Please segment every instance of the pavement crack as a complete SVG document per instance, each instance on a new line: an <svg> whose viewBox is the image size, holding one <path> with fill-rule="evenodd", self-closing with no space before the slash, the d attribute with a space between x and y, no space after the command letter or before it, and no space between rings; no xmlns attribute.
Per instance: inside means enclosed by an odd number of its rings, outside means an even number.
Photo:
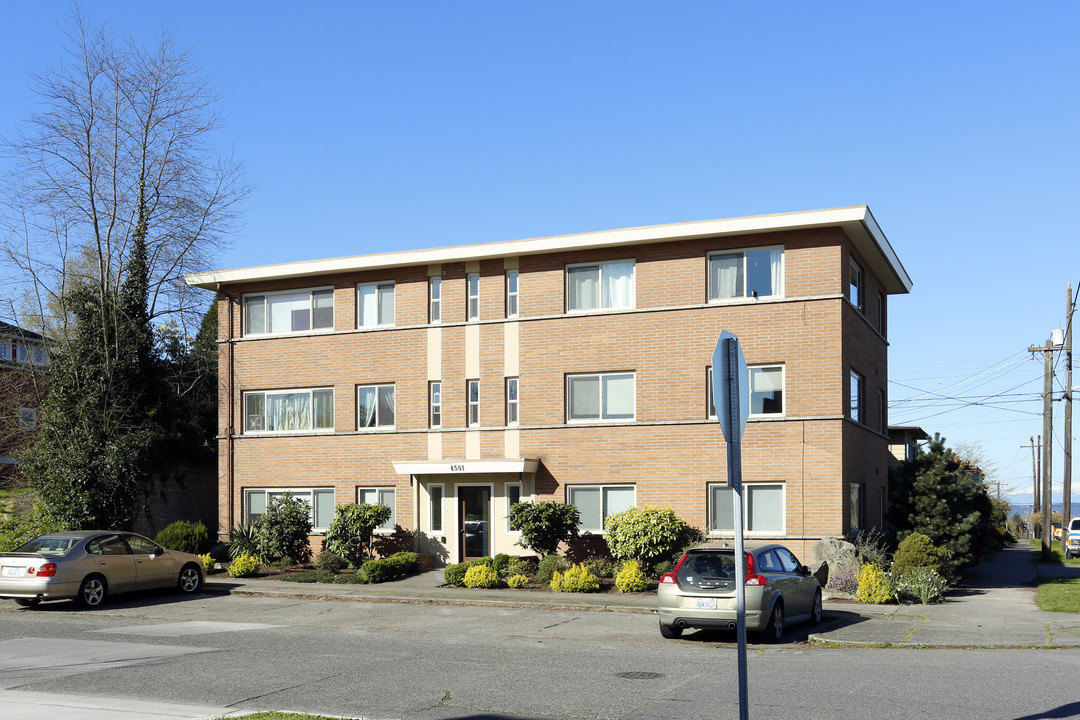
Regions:
<svg viewBox="0 0 1080 720"><path fill-rule="evenodd" d="M283 692L287 692L310 685L316 684L328 680L343 677L346 673L335 673L312 679L289 686L275 689L269 692L263 693L238 700L228 704L224 707L235 707L242 703L258 700L276 695Z"/></svg>

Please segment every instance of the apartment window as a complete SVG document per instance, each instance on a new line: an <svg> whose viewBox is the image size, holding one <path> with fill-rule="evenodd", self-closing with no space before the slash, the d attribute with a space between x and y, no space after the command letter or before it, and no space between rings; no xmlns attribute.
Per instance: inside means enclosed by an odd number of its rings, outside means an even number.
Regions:
<svg viewBox="0 0 1080 720"><path fill-rule="evenodd" d="M376 528L376 532L383 533L394 532L396 524L395 487L359 487L357 491L357 502L370 505L381 504L390 508L391 514L386 522Z"/></svg>
<svg viewBox="0 0 1080 720"><path fill-rule="evenodd" d="M313 532L323 532L328 528L333 520L335 508L334 488L253 488L244 491L244 520L249 523L256 521L264 515L270 502L276 498L283 498L287 493L307 504Z"/></svg>
<svg viewBox="0 0 1080 720"><path fill-rule="evenodd" d="M744 495L743 522L746 533L759 533L780 534L784 533L784 485L779 483L773 484L745 483L743 487ZM725 484L710 484L708 488L708 503L709 531L716 533L730 533L734 531L734 506L732 489Z"/></svg>
<svg viewBox="0 0 1080 720"><path fill-rule="evenodd" d="M850 484L849 505L850 530L860 530L865 529L864 506L864 502L865 484L853 482Z"/></svg>
<svg viewBox="0 0 1080 720"><path fill-rule="evenodd" d="M358 327L367 327L390 326L394 324L395 316L395 286L393 282L371 283L357 285L358 299Z"/></svg>
<svg viewBox="0 0 1080 720"><path fill-rule="evenodd" d="M505 506L506 516L506 534L511 535L521 535L520 531L515 531L511 530L509 521L510 509L513 505L521 502L522 498L522 483L507 483L505 487L506 495L506 502Z"/></svg>
<svg viewBox="0 0 1080 720"><path fill-rule="evenodd" d="M516 270L511 270L506 272L505 280L506 284L506 318L513 318L518 316L518 282L519 272Z"/></svg>
<svg viewBox="0 0 1080 720"><path fill-rule="evenodd" d="M430 394L430 405L429 424L431 428L441 428L442 407L441 386L441 382L432 382L429 384Z"/></svg>
<svg viewBox="0 0 1080 720"><path fill-rule="evenodd" d="M279 433L309 431L330 431L334 430L333 389L322 389L260 391L244 393L244 433Z"/></svg>
<svg viewBox="0 0 1080 720"><path fill-rule="evenodd" d="M567 307L569 311L580 311L604 309L633 308L635 302L634 279L634 260L607 263L571 265L566 267L567 289Z"/></svg>
<svg viewBox="0 0 1080 720"><path fill-rule="evenodd" d="M479 426L479 380L469 380L467 383L467 426L472 427Z"/></svg>
<svg viewBox="0 0 1080 720"><path fill-rule="evenodd" d="M441 322L441 277L431 277L429 280L429 323L435 323Z"/></svg>
<svg viewBox="0 0 1080 720"><path fill-rule="evenodd" d="M395 427L395 384L374 385L358 386L357 406L358 422L358 428Z"/></svg>
<svg viewBox="0 0 1080 720"><path fill-rule="evenodd" d="M879 402L879 430L883 433L887 433L888 431L887 404L886 395L884 390L878 390Z"/></svg>
<svg viewBox="0 0 1080 720"><path fill-rule="evenodd" d="M475 321L479 319L479 274L472 273L467 276L467 321Z"/></svg>
<svg viewBox="0 0 1080 720"><path fill-rule="evenodd" d="M506 425L510 426L514 426L518 425L518 412L519 408L518 389L518 378L506 378L505 384L506 398Z"/></svg>
<svg viewBox="0 0 1080 720"><path fill-rule="evenodd" d="M784 410L783 398L784 386L784 365L779 365L749 366L750 394L750 415L774 415L783 414ZM714 387L712 369L711 365L707 370L707 406L710 418L716 418L716 413L714 403Z"/></svg>
<svg viewBox="0 0 1080 720"><path fill-rule="evenodd" d="M244 295L242 300L244 328L244 335L301 333L316 330L333 330L333 288L317 289Z"/></svg>
<svg viewBox="0 0 1080 720"><path fill-rule="evenodd" d="M21 430L32 430L37 428L37 422L38 412L35 408L25 407L18 408L18 428Z"/></svg>
<svg viewBox="0 0 1080 720"><path fill-rule="evenodd" d="M863 412L863 393L864 379L862 375L854 371L850 371L850 418L859 423L863 423L864 419Z"/></svg>
<svg viewBox="0 0 1080 720"><path fill-rule="evenodd" d="M570 422L584 422L633 420L635 416L635 375L631 373L608 373L600 374L567 375L567 417Z"/></svg>
<svg viewBox="0 0 1080 720"><path fill-rule="evenodd" d="M849 267L849 300L860 312L864 310L863 284L864 280L863 271L860 265L852 258Z"/></svg>
<svg viewBox="0 0 1080 720"><path fill-rule="evenodd" d="M442 533L444 528L443 517L444 485L440 484L433 484L428 487L429 503L428 531L432 534L438 534Z"/></svg>
<svg viewBox="0 0 1080 720"><path fill-rule="evenodd" d="M883 336L887 334L887 306L885 293L879 291L878 318L878 330Z"/></svg>
<svg viewBox="0 0 1080 720"><path fill-rule="evenodd" d="M735 252L717 252L708 254L708 296L710 301L719 301L733 299L778 296L783 295L783 248L765 248Z"/></svg>
<svg viewBox="0 0 1080 720"><path fill-rule="evenodd" d="M636 506L634 485L610 485L608 486L570 486L567 491L569 503L575 505L579 512L579 530L583 532L603 533L605 520L612 515Z"/></svg>

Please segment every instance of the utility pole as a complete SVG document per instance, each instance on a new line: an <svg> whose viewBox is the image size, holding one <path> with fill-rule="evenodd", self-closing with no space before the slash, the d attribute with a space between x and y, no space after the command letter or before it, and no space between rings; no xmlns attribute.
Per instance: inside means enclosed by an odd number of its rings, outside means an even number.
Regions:
<svg viewBox="0 0 1080 720"><path fill-rule="evenodd" d="M1022 448L1030 448L1032 452L1033 486L1033 496L1032 513L1041 512L1040 493L1040 482L1039 453L1041 449L1041 436L1029 436L1030 446L1019 446ZM1031 537L1035 538L1040 536L1038 531L1039 523L1033 522L1031 528Z"/></svg>
<svg viewBox="0 0 1080 720"><path fill-rule="evenodd" d="M1067 288L1066 322L1064 347L1066 366L1064 437L1063 493L1062 553L1065 557L1068 543L1068 529L1071 517L1071 477L1072 461L1071 456L1072 438L1072 317L1074 310L1074 303L1070 283Z"/></svg>
<svg viewBox="0 0 1080 720"><path fill-rule="evenodd" d="M1042 352L1044 356L1043 426L1042 467L1042 495L1041 499L1042 529L1041 555L1044 561L1050 558L1053 540L1051 471L1052 445L1052 390L1053 354L1056 349L1052 340L1047 340L1044 346L1029 346L1029 353Z"/></svg>

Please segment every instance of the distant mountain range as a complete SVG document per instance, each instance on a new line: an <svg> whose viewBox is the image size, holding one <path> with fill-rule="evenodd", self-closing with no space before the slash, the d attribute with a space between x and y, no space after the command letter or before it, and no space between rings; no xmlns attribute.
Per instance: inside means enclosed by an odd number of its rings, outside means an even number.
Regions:
<svg viewBox="0 0 1080 720"><path fill-rule="evenodd" d="M1033 503L1033 493L1016 493L1018 494L1002 495L1002 498L1010 503L1014 512L1018 512L1022 514L1031 510ZM1073 516L1080 516L1080 497L1073 495L1071 503L1071 508ZM1052 507L1053 511L1063 511L1063 506L1061 494L1053 495L1053 500Z"/></svg>

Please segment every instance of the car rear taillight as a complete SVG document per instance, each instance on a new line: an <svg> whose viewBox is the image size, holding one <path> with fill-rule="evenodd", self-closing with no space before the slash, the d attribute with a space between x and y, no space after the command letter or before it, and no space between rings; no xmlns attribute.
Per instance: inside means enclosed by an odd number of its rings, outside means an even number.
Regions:
<svg viewBox="0 0 1080 720"><path fill-rule="evenodd" d="M52 577L56 575L57 565L53 563L46 563L38 568L36 573L38 577ZM33 568L30 568L29 572L33 575Z"/></svg>
<svg viewBox="0 0 1080 720"><path fill-rule="evenodd" d="M659 582L662 584L675 584L676 580L674 572L663 573Z"/></svg>
<svg viewBox="0 0 1080 720"><path fill-rule="evenodd" d="M763 586L767 584L767 579L763 576L754 572L754 562L752 553L746 553L747 565L747 575L744 584L747 586Z"/></svg>
<svg viewBox="0 0 1080 720"><path fill-rule="evenodd" d="M660 579L660 584L677 584L677 575L681 566L685 561L689 553L684 553L670 572L663 574Z"/></svg>

